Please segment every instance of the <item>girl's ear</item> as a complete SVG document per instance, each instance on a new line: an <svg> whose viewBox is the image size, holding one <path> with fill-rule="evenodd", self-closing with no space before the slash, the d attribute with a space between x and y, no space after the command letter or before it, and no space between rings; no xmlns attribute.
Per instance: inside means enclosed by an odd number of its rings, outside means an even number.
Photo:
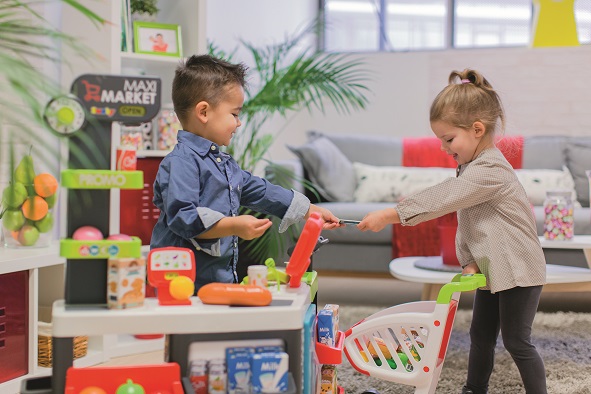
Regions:
<svg viewBox="0 0 591 394"><path fill-rule="evenodd" d="M475 132L475 136L479 138L484 136L486 132L486 128L484 124L482 122L478 121L476 121L472 126Z"/></svg>
<svg viewBox="0 0 591 394"><path fill-rule="evenodd" d="M201 101L196 104L194 109L194 113L197 119L203 123L207 123L208 119L207 114L210 109L209 105L206 101Z"/></svg>

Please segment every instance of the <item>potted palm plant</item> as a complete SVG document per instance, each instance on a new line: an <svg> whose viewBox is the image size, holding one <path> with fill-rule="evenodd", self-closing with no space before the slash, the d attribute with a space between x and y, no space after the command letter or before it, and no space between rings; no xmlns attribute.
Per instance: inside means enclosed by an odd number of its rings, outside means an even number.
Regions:
<svg viewBox="0 0 591 394"><path fill-rule="evenodd" d="M262 162L267 163L266 155L277 134L269 131L264 127L270 120L278 115L286 120L291 116L303 110L319 110L322 114L329 105L344 114L364 109L368 101L367 94L369 90L366 85L370 76L363 63L347 54L327 53L312 50L311 48L301 49L301 43L304 37L318 30L318 23L313 23L309 27L278 44L258 47L244 41L239 42L247 50L255 65L251 69L257 84L246 90L246 97L241 114L242 126L240 132L234 136L228 150L243 169L253 171ZM289 243L293 243L300 229L292 227L285 238L279 235L276 224L260 238L250 241L242 241L240 245L239 277L245 273L245 265L261 264L267 257L282 258ZM233 62L236 51L229 54L210 44L210 54ZM293 176L289 173L278 171L282 178L293 180ZM281 179L271 179L274 183L282 184ZM313 185L305 184L304 186L313 188Z"/></svg>

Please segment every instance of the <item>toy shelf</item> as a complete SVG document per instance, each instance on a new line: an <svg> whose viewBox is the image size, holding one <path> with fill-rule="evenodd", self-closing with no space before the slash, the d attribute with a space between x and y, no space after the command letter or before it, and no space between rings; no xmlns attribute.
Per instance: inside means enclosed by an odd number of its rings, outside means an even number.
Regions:
<svg viewBox="0 0 591 394"><path fill-rule="evenodd" d="M99 259L122 258L137 258L141 257L141 240L137 237L131 237L132 241L110 240L84 240L64 239L60 240L60 256L70 259Z"/></svg>
<svg viewBox="0 0 591 394"><path fill-rule="evenodd" d="M100 170L76 170L69 169L61 171L61 178L62 186L69 189L141 189L144 187L142 171L122 171Z"/></svg>
<svg viewBox="0 0 591 394"><path fill-rule="evenodd" d="M320 364L329 364L336 365L342 363L342 355L345 335L342 331L338 331L334 347L318 342L317 341L315 345L317 357Z"/></svg>

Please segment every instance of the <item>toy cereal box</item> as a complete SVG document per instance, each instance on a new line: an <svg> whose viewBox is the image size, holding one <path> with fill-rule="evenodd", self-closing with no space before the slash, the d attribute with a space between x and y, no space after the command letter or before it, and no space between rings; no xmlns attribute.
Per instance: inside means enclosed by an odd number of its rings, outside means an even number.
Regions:
<svg viewBox="0 0 591 394"><path fill-rule="evenodd" d="M145 259L141 258L121 258L119 259L108 259L108 266L107 290L108 306L111 309L124 309L142 306L144 302L145 296L146 268Z"/></svg>

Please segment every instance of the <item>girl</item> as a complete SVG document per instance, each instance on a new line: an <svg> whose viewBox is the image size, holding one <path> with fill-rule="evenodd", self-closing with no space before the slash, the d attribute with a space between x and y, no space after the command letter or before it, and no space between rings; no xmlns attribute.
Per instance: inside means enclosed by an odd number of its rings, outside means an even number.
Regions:
<svg viewBox="0 0 591 394"><path fill-rule="evenodd" d="M545 259L537 235L534 217L524 190L509 163L495 145L495 131L504 129L505 117L500 98L486 79L478 71L466 69L462 72L454 71L450 74L449 83L436 97L430 108L430 122L433 133L441 140L441 149L454 158L458 164L456 176L406 198L395 207L371 212L357 225L361 231L380 231L388 224L415 225L457 211L458 225L456 240L457 255L465 274L481 272L487 277L487 287L476 290L470 334L471 338L467 382L461 393L470 394L487 393L489 379L493 369L495 345L500 331L506 348L516 363L527 393L547 394L544 364L531 340L531 328L545 280Z"/></svg>

